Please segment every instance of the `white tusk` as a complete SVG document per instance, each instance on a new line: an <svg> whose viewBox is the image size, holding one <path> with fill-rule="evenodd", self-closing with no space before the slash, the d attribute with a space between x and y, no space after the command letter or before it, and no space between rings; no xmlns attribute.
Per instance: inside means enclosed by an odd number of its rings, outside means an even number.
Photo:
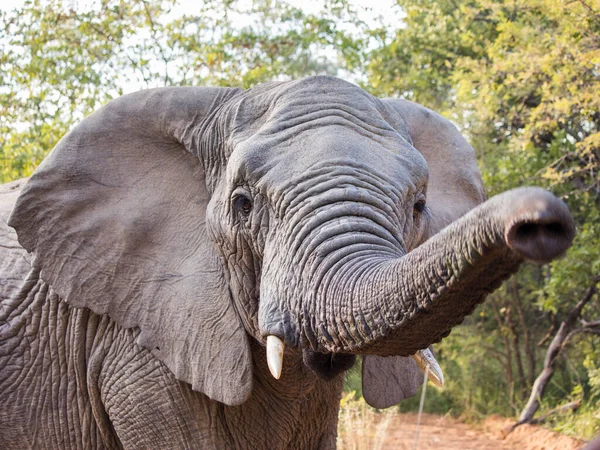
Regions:
<svg viewBox="0 0 600 450"><path fill-rule="evenodd" d="M272 375L276 379L280 379L283 363L283 355L285 346L283 341L279 337L272 335L268 335L266 341L267 361L268 367Z"/></svg>
<svg viewBox="0 0 600 450"><path fill-rule="evenodd" d="M432 353L429 349L419 350L416 354L412 355L419 367L425 372L427 367L429 368L428 375L429 380L434 384L439 387L443 387L444 383L444 378L443 373L440 367Z"/></svg>

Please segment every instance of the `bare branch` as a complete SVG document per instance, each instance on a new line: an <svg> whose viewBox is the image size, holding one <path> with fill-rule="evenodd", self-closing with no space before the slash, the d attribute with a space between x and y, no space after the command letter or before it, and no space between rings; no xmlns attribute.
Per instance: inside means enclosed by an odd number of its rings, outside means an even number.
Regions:
<svg viewBox="0 0 600 450"><path fill-rule="evenodd" d="M582 401L583 400L579 399L578 400L571 402L553 409L547 413L543 415L538 418L532 419L530 423L533 424L539 424L544 422L551 416L557 413L559 413L577 410L581 405Z"/></svg>
<svg viewBox="0 0 600 450"><path fill-rule="evenodd" d="M568 342L568 341L572 336L583 333L594 334L600 335L600 328L594 329L596 328L578 328L576 329L571 331L567 337L566 338L563 344L563 348Z"/></svg>
<svg viewBox="0 0 600 450"><path fill-rule="evenodd" d="M584 327L589 328L600 327L600 320L591 322L584 319L581 319L580 321Z"/></svg>
<svg viewBox="0 0 600 450"><path fill-rule="evenodd" d="M544 363L544 367L542 371L535 381L528 401L521 414L517 423L512 427L511 431L520 425L526 423L531 423L539 407L544 394L545 390L553 375L555 370L555 364L561 352L572 335L582 332L577 330L588 330L584 328L573 329L580 318L583 309L588 304L598 291L597 285L600 280L600 276L596 276L592 278L592 283L579 301L569 312L566 317L561 323L547 351ZM596 330L592 326L591 330Z"/></svg>

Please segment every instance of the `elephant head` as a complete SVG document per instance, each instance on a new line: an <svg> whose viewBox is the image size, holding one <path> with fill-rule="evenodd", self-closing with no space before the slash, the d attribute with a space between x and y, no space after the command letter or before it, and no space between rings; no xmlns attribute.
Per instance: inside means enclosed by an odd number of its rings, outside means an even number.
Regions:
<svg viewBox="0 0 600 450"><path fill-rule="evenodd" d="M566 206L544 190L529 187L508 192L486 201L473 150L449 122L427 109L405 100L380 100L349 83L330 77L313 77L298 81L266 84L246 91L224 88L166 88L139 92L114 100L84 120L62 139L26 185L10 219L22 245L33 253L42 277L66 303L108 315L123 327L139 327L138 344L148 349L180 379L213 399L232 405L244 403L252 389L252 366L249 339L280 344L323 377L332 377L348 366L356 354L366 355L363 368L366 397L376 406L388 406L414 390L416 365L407 357L439 341L525 260L547 261L567 250L575 231Z"/></svg>

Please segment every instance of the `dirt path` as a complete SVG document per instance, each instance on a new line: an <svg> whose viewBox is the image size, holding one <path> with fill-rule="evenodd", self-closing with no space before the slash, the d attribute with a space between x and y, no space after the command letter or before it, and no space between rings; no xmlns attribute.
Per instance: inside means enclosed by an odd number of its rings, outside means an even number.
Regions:
<svg viewBox="0 0 600 450"><path fill-rule="evenodd" d="M498 431L508 423L505 419L488 419L484 425L478 426L469 425L449 417L424 414L422 419L417 449L422 450L436 449L453 450L573 450L581 448L583 443L538 427L527 426L517 430L506 439L502 439L501 435ZM387 450L413 450L417 418L417 414L400 414L392 417L387 428L382 449Z"/></svg>
<svg viewBox="0 0 600 450"><path fill-rule="evenodd" d="M460 422L452 418L448 417L424 414L422 418L417 449L422 450L428 449L463 450L515 450L519 447L508 446L505 442L471 426ZM392 418L388 426L383 449L388 450L396 449L401 450L412 450L414 445L417 416L416 414L402 414Z"/></svg>

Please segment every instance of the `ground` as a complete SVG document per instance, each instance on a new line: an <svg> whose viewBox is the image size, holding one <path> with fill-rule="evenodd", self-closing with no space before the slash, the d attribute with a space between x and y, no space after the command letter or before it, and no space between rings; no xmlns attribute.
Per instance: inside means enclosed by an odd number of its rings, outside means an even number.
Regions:
<svg viewBox="0 0 600 450"><path fill-rule="evenodd" d="M417 449L421 449L470 450L512 450L516 448L495 437L476 428L448 417L424 414L421 421ZM402 450L414 448L417 415L407 414L402 414L392 418L388 426L385 440L382 448L388 450L394 449Z"/></svg>
<svg viewBox="0 0 600 450"><path fill-rule="evenodd" d="M422 418L417 448L419 450L433 449L458 450L576 450L581 448L584 443L552 432L540 427L526 426L520 427L503 439L504 431L511 423L508 419L494 418L489 418L483 424L475 425L470 425L450 417L424 414ZM414 446L417 414L395 414L389 418L380 449L391 450L412 450Z"/></svg>

